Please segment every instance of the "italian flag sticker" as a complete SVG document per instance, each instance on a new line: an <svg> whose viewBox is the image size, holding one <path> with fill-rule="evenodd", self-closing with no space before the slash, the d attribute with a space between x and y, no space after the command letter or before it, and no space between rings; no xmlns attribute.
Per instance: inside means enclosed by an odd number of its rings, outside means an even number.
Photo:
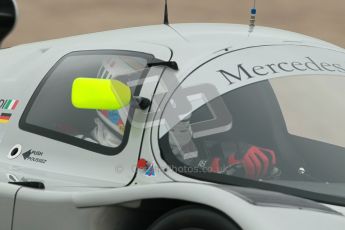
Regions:
<svg viewBox="0 0 345 230"><path fill-rule="evenodd" d="M6 113L1 113L0 116L0 125L2 123L3 124L8 123L10 119L12 114Z"/></svg>
<svg viewBox="0 0 345 230"><path fill-rule="evenodd" d="M9 99L3 107L3 109L10 110L15 110L15 109L17 106L19 102L19 100L15 100Z"/></svg>

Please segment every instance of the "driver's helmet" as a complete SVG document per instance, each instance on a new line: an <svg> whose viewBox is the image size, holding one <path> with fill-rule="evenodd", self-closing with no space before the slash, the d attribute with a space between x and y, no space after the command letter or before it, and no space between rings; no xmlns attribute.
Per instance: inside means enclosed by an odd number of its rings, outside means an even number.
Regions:
<svg viewBox="0 0 345 230"><path fill-rule="evenodd" d="M97 118L95 119L96 127L92 132L92 136L102 145L110 147L115 147L120 145L125 131L125 127L128 115L129 107L130 106L117 110L110 111L106 110L97 110ZM97 78L106 79L111 79L122 80L121 77L123 78L134 72L136 72L135 68L122 57L116 56L117 57L112 57L104 61L97 74Z"/></svg>

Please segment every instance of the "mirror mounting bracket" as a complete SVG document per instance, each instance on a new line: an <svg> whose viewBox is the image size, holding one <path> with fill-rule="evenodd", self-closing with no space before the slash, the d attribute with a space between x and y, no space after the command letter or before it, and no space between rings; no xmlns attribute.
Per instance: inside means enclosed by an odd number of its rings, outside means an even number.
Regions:
<svg viewBox="0 0 345 230"><path fill-rule="evenodd" d="M134 97L136 105L136 106L142 110L145 110L149 108L151 104L151 101L148 99L144 97L136 96L138 97Z"/></svg>

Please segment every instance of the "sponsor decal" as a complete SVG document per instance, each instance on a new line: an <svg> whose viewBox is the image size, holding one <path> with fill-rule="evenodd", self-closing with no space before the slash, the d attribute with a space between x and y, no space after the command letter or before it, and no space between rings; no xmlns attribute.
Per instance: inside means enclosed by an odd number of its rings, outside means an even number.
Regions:
<svg viewBox="0 0 345 230"><path fill-rule="evenodd" d="M340 64L324 62L316 62L313 58L309 57L305 57L305 59L300 61L286 61L277 63L262 65L252 66L248 66L244 64L237 64L237 72L232 72L222 69L217 71L230 85L239 82L253 78L266 76L271 75L284 73L301 72L309 71L316 72L322 72L345 73L345 66L340 65Z"/></svg>
<svg viewBox="0 0 345 230"><path fill-rule="evenodd" d="M147 170L148 166L148 164L147 160L143 159L139 159L137 163L137 168L139 169L143 169Z"/></svg>
<svg viewBox="0 0 345 230"><path fill-rule="evenodd" d="M15 110L19 102L19 100L7 99L0 99L0 109L7 110Z"/></svg>
<svg viewBox="0 0 345 230"><path fill-rule="evenodd" d="M0 99L0 109L2 110L6 110L6 112L0 113L0 124L5 124L9 122L12 115L11 111L15 110L19 102L19 100L7 99Z"/></svg>
<svg viewBox="0 0 345 230"><path fill-rule="evenodd" d="M8 123L10 119L12 114L8 113L1 113L0 116L0 124L4 124Z"/></svg>
<svg viewBox="0 0 345 230"><path fill-rule="evenodd" d="M43 157L44 153L40 151L36 151L31 149L31 150L28 151L22 154L22 155L25 161L26 160L31 161L37 163L45 164L48 161Z"/></svg>
<svg viewBox="0 0 345 230"><path fill-rule="evenodd" d="M148 164L148 161L142 158L137 162L137 168L144 171L145 172L145 176L150 177L155 177L156 175L154 167L154 162L153 162L150 164Z"/></svg>
<svg viewBox="0 0 345 230"><path fill-rule="evenodd" d="M150 167L147 169L145 175L149 177L155 177L156 176L154 167L154 163L151 163Z"/></svg>

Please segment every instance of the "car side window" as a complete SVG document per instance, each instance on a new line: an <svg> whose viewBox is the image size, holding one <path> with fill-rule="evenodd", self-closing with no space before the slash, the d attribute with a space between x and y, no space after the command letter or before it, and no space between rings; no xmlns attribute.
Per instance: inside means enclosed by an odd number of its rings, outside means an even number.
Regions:
<svg viewBox="0 0 345 230"><path fill-rule="evenodd" d="M22 129L88 149L104 154L111 155L115 154L114 148L118 148L123 147L126 143L130 126L129 119L133 110L132 105L117 111L84 110L74 108L71 102L71 90L73 81L79 77L97 78L106 79L116 79L130 86L134 94L139 94L140 87L138 83L141 78L145 77L148 71L146 64L154 58L152 55L141 53L125 51L82 51L69 54L62 58L52 69L43 80L31 99L24 113L20 123Z"/></svg>

